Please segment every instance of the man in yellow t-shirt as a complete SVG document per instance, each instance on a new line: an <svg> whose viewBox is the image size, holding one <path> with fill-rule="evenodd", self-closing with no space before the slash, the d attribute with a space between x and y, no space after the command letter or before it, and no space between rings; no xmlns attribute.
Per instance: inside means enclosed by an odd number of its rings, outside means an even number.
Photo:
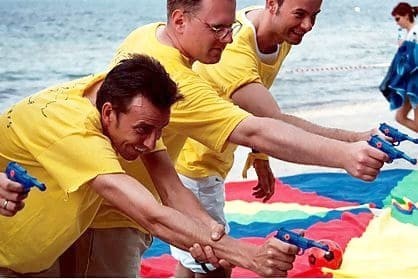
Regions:
<svg viewBox="0 0 418 279"><path fill-rule="evenodd" d="M163 146L156 147L156 142L161 134L162 128L168 124L171 105L181 98L176 85L156 60L144 55L138 55L123 61L106 74L93 75L44 90L19 102L0 116L0 134L3 140L0 149L0 168L4 169L9 161L16 161L46 185L46 192L31 191L26 201L26 208L12 218L0 217L0 276L16 276L61 277L60 268L57 259L92 223L104 199L155 235L181 248L186 249L197 243L228 251L228 247L238 245L235 240L225 236L214 244L210 236L214 223L187 188L175 189L180 198L187 199L194 216L185 214L160 204L146 188L137 181L143 174L131 171L127 165L136 164L152 150L163 150ZM17 205L14 201L0 200L2 209L9 210ZM147 166L151 172L153 166ZM246 245L250 250L253 246ZM203 218L203 222L196 218Z"/></svg>
<svg viewBox="0 0 418 279"><path fill-rule="evenodd" d="M135 250L142 254L149 244L148 233L156 236L182 249L187 249L197 244L212 247L217 256L232 263L252 270L263 276L284 276L294 260L298 248L285 242L278 248L278 240L270 239L260 246L238 241L220 233L220 226L203 210L195 196L181 184L170 159L162 145L156 146L156 142L169 120L171 105L180 98L176 85L157 61L142 54L137 57L120 62L107 74L94 75L45 90L26 98L0 116L0 134L5 141L0 148L0 167L4 168L9 161L16 161L48 186L46 192L32 191L26 201L26 209L12 218L0 217L0 276L15 276L60 277L64 275L62 269L68 268L60 255L91 226L101 207L106 208L113 206L120 220L133 226L124 230L106 230L98 239L107 232L116 233L113 243L103 243L116 248L105 252L114 262L108 269L95 270L99 259L94 256L102 247L96 247L86 255L94 257L87 264L90 272L97 272L114 277L126 274L112 273L115 269L127 270L126 265L138 265L128 258L128 262L117 246L125 244L125 235L134 247L126 246L128 256ZM148 189L138 182L146 179L147 171L155 186ZM5 211L16 205L13 201L1 200L0 203ZM139 225L145 231L132 238L131 231ZM137 167L143 161L145 165L145 172L139 171ZM155 197L157 191L164 205L157 202ZM164 176L159 170L163 166Z"/></svg>
<svg viewBox="0 0 418 279"><path fill-rule="evenodd" d="M139 28L130 34L120 47L114 61L118 61L132 53L142 53L150 55L160 61L178 85L185 99L173 106L169 125L164 129L162 137L171 160L175 162L185 140L189 137L218 152L223 151L228 143L232 143L252 147L271 156L293 162L343 168L352 175L367 181L375 179L384 161L388 160L387 155L369 146L366 142L348 143L312 134L301 129L278 120L253 116L226 100L222 99L214 89L190 68L196 60L206 64L217 63L225 46L232 41L232 33L235 26L235 0L214 1L210 0L193 1L168 0L168 22L150 24ZM110 229L119 229L136 227L107 204L102 204L90 230L95 235L90 247L101 247L103 242L109 243L115 238L110 236L106 242L103 235ZM278 254L273 258L276 262L274 270L270 268L271 274L263 268L248 267L244 258L239 260L233 259L232 264L246 267L262 275L286 276L289 265L294 259L286 244L276 239L268 239ZM159 167L152 173L160 173L152 180L169 184L176 175L169 160L163 151L148 153L146 164L151 162ZM187 212L189 205L187 201L178 201L176 191L158 192L163 197L172 201ZM113 259L110 252L97 255L101 261L111 266ZM131 245L120 239L115 249L124 250ZM91 265L82 273L92 276L105 276L101 273L90 273ZM247 251L247 259L254 259L255 254ZM100 241L94 241L101 234ZM131 257L139 257L133 253Z"/></svg>
<svg viewBox="0 0 418 279"><path fill-rule="evenodd" d="M282 113L276 101L269 90L275 79L285 58L293 45L301 43L303 36L312 29L317 15L320 11L322 0L307 1L303 0L266 0L265 7L255 6L245 8L237 13L237 20L242 24L242 28L234 34L232 43L226 47L219 62L215 64L193 63L193 69L213 87L223 99L227 100L257 116L279 119L313 133L326 137L349 142L367 140L374 131L356 132L327 128L319 126L294 116ZM222 152L218 152L192 138L188 138L176 162L176 169L184 185L194 192L211 216L219 222L227 225L224 213L224 181L232 166L234 159L235 144L229 143ZM253 195L266 201L274 194L275 179L268 163L268 157L264 154L256 152L250 152L243 173L244 177L249 164L253 164L259 180ZM176 277L193 277L195 272L206 273L200 266L196 264L189 253L171 246L172 255L179 261Z"/></svg>

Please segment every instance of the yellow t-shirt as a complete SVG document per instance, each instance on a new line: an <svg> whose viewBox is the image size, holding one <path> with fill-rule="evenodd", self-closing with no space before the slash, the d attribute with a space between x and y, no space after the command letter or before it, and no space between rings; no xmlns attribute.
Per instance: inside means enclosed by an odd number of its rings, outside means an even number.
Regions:
<svg viewBox="0 0 418 279"><path fill-rule="evenodd" d="M184 95L184 100L179 101L172 107L169 125L163 130L162 139L173 162L175 162L180 151L187 137L190 137L219 152L224 150L229 136L235 127L244 119L250 115L231 103L220 98L216 92L192 70L189 61L177 49L160 43L155 36L158 27L165 23L153 23L139 28L132 32L125 40L119 48L112 64L135 53L146 54L155 58L163 65L170 76L178 85L180 93ZM111 206L102 206L94 222L93 227L98 228L127 227L126 219L116 215L116 211ZM142 183L155 190L150 179L142 179Z"/></svg>
<svg viewBox="0 0 418 279"><path fill-rule="evenodd" d="M195 63L192 68L213 87L222 98L231 102L231 96L237 89L246 84L253 83L261 83L267 88L271 87L284 59L290 51L291 45L285 42L280 45L278 53L275 59L272 63L264 63L260 58L255 35L255 26L246 18L246 13L252 10L263 8L261 7L249 7L242 10L237 13L237 18L243 25L240 31L234 35L234 41L226 47L219 63L211 65L207 65L200 63ZM229 144L222 153L212 150L192 139L188 139L185 144L179 156L176 164L176 168L178 172L187 176L195 178L206 177L212 175L221 175L224 179L232 167L234 157L233 154L236 148L235 144Z"/></svg>
<svg viewBox="0 0 418 279"><path fill-rule="evenodd" d="M17 272L39 272L50 267L57 259L90 225L102 201L98 194L88 187L88 182L99 174L116 173L124 173L108 138L102 134L99 111L83 95L85 90L104 78L105 74L98 74L44 90L21 101L0 116L0 137L2 141L0 148L0 169L4 170L9 161L16 161L42 182L46 184L47 189L44 193L33 187L26 201L25 209L12 218L0 217L0 267L9 268Z"/></svg>

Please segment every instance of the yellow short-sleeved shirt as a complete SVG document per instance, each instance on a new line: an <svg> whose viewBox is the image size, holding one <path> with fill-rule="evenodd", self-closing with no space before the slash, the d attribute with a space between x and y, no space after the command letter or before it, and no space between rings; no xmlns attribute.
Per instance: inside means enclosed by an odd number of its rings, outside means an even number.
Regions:
<svg viewBox="0 0 418 279"><path fill-rule="evenodd" d="M0 147L0 169L4 170L9 161L16 161L28 170L28 172L46 184L47 190L42 192L35 188L31 190L24 209L12 218L0 217L0 267L8 268L21 273L42 271L50 267L56 260L90 225L102 201L98 195L88 187L88 181L100 174L124 172L108 138L102 134L99 111L83 96L84 90L104 78L105 74L99 74L47 89L22 100L0 116L0 136L2 140Z"/></svg>
<svg viewBox="0 0 418 279"><path fill-rule="evenodd" d="M165 23L154 23L139 28L130 34L121 45L112 63L113 64L134 53L146 54L155 58L163 65L170 76L178 85L180 93L184 95L184 100L179 101L172 107L169 125L163 130L162 139L174 163L187 137L190 137L219 152L224 150L229 136L235 127L244 119L250 115L231 103L220 98L214 90L192 70L189 61L177 49L160 43L156 37L157 28ZM92 227L100 228L123 227L127 226L126 219L117 216L112 208L108 206L104 206L99 209L99 213ZM148 179L140 181L151 188L152 182Z"/></svg>
<svg viewBox="0 0 418 279"><path fill-rule="evenodd" d="M260 58L259 51L257 46L254 25L246 18L246 13L255 9L262 9L262 7L249 7L242 10L237 13L237 18L243 25L240 31L234 35L233 43L229 44L226 48L219 63L211 65L207 65L200 63L195 63L192 68L214 88L215 88L220 96L226 100L231 101L231 96L237 89L246 84L253 83L261 83L267 88L271 87L285 58L290 51L291 45L285 42L280 45L277 56L272 63L264 63ZM220 175L225 178L232 166L233 162L233 153L237 146L233 144L229 144L222 153L212 150L192 139L188 139L185 144L179 156L176 164L176 168L178 172L187 176L195 178L205 177L213 175Z"/></svg>

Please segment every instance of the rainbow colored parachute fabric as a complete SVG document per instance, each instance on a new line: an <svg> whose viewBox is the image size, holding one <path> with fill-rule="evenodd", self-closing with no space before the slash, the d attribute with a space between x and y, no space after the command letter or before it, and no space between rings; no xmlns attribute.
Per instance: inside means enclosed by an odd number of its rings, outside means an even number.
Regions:
<svg viewBox="0 0 418 279"><path fill-rule="evenodd" d="M250 242L260 244L280 227L305 230L305 237L316 240L327 239L337 242L344 252L342 266L337 270L313 267L308 262L307 253L297 257L294 263L294 268L288 273L289 277L402 277L418 278L418 261L416 256L418 249L418 190L418 171L398 169L383 171L373 183L364 182L341 173L320 173L296 175L277 179L275 195L266 203L262 203L251 196L251 189L257 182L251 181L227 183L225 191L227 199L225 210L231 230L230 236ZM176 261L169 255L169 245L155 238L152 247L145 253L141 265L140 277L172 277ZM233 269L232 277L258 277L253 272L237 267Z"/></svg>

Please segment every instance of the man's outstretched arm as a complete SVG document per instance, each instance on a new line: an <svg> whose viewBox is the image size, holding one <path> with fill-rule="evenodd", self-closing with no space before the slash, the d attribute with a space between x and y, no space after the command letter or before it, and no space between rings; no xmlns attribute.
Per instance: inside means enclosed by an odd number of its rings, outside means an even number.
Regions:
<svg viewBox="0 0 418 279"><path fill-rule="evenodd" d="M212 247L217 257L224 259L233 264L251 270L264 277L271 277L286 276L288 270L292 269L292 264L295 258L298 248L273 238L268 239L262 246L257 246L234 239L226 235L217 241L212 241L209 227L173 209L158 203L146 188L130 176L123 174L109 174L105 175L100 175L91 181L91 186L95 191L154 235L165 241L185 250L197 243L203 246L208 246Z"/></svg>
<svg viewBox="0 0 418 279"><path fill-rule="evenodd" d="M267 154L278 159L296 163L332 167L345 169L348 173L355 177L368 181L374 180L378 174L383 164L389 160L388 156L381 151L368 145L366 142L361 142L349 143L328 138L313 134L297 127L275 119L250 116L240 122L231 134L228 140L234 143L250 147Z"/></svg>
<svg viewBox="0 0 418 279"><path fill-rule="evenodd" d="M368 131L358 132L335 128L331 128L318 125L296 116L288 114L282 112L277 102L267 88L260 83L249 83L237 89L231 97L234 103L249 112L256 116L274 118L296 126L306 131L326 137L343 141L352 142L366 140L373 134L377 132L376 128Z"/></svg>
<svg viewBox="0 0 418 279"><path fill-rule="evenodd" d="M205 224L210 224L213 233L224 234L224 226L217 223L207 212L201 205L199 201L191 191L184 186L179 178L177 173L168 154L165 150L164 150L143 154L141 158L157 190L163 204L180 212L186 215L196 218L196 220ZM215 235L213 235L213 239L220 238Z"/></svg>

